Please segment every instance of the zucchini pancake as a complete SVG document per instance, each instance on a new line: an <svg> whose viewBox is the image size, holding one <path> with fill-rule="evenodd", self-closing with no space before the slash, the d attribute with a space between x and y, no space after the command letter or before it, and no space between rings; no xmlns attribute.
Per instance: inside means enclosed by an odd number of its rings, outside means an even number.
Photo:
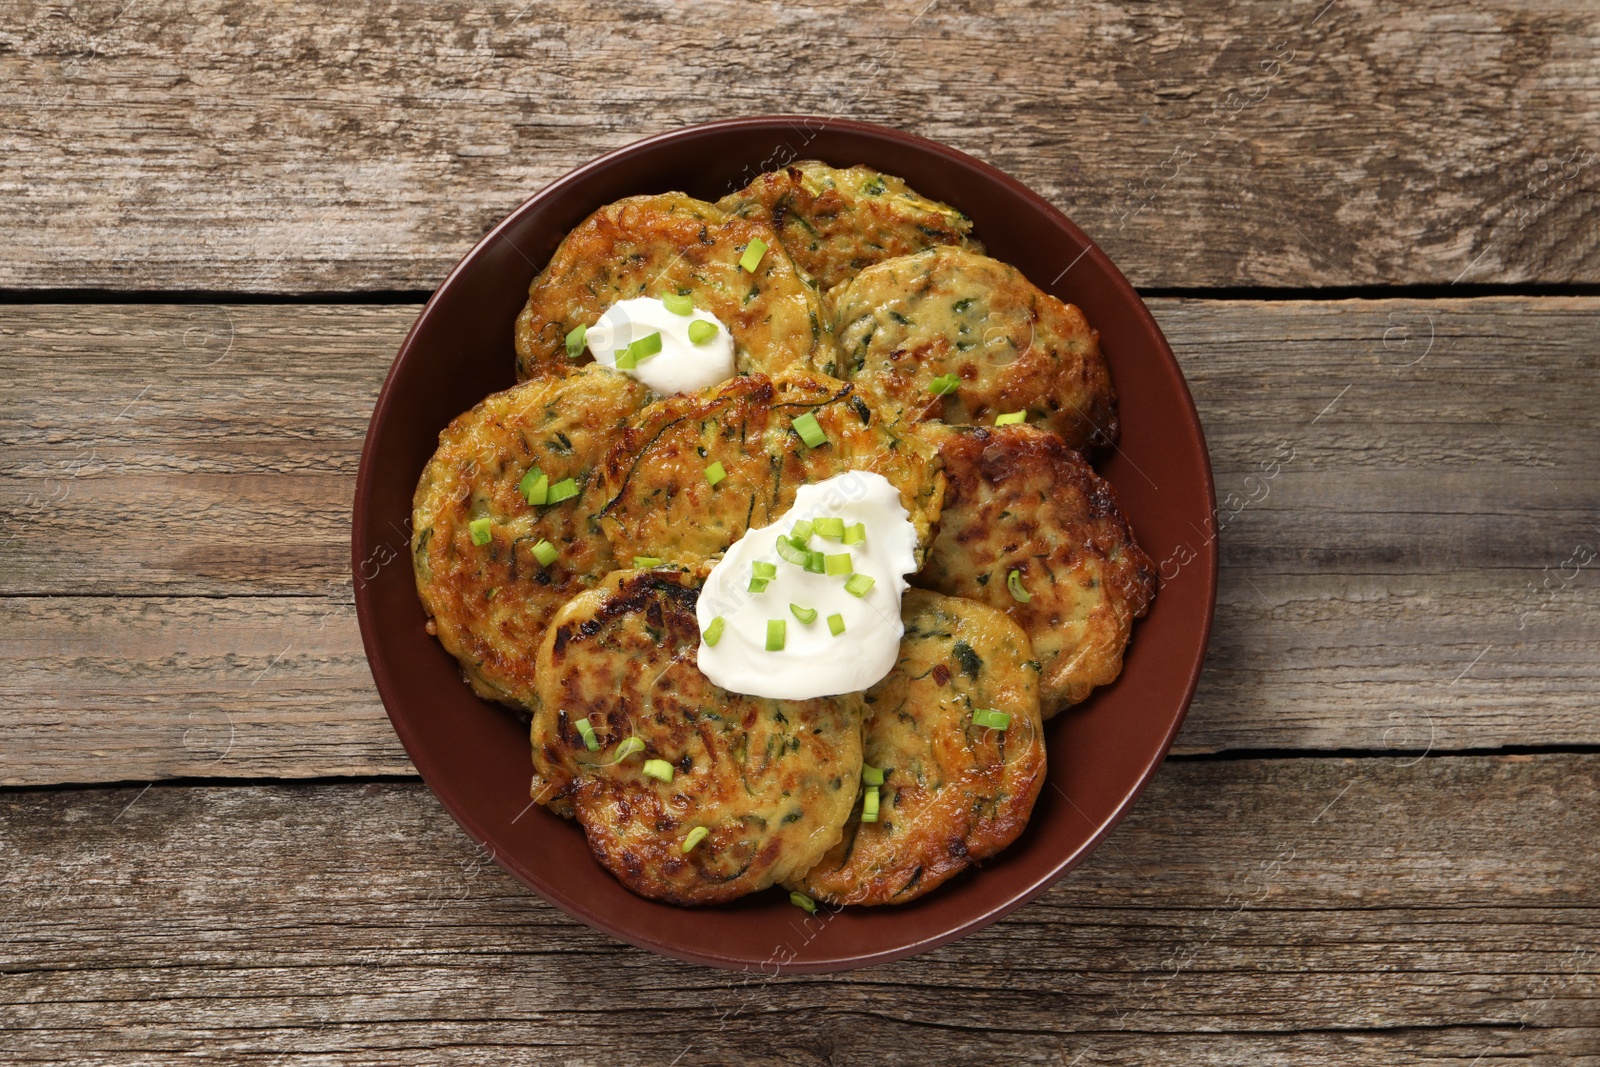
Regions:
<svg viewBox="0 0 1600 1067"><path fill-rule="evenodd" d="M1039 290L1013 266L961 248L941 248L878 263L828 294L846 378L884 396L914 417L956 424L985 424L1004 414L1024 413L1029 421L1056 432L1068 446L1080 449L1114 443L1118 430L1114 388L1094 332L1079 309Z"/></svg>
<svg viewBox="0 0 1600 1067"><path fill-rule="evenodd" d="M529 301L517 319L514 333L519 379L564 372L584 357L569 350L568 337L576 327L591 325L611 306L627 298L692 295L697 305L715 315L733 338L736 363L741 373L816 369L834 364L833 337L822 328L822 306L814 282L797 268L765 221L731 217L709 203L674 193L630 198L597 210L563 241L531 287ZM745 270L740 261L754 243L763 251L754 270Z"/></svg>
<svg viewBox="0 0 1600 1067"><path fill-rule="evenodd" d="M474 691L529 717L533 800L580 825L594 858L635 894L679 905L712 905L778 886L799 906L895 905L915 900L999 854L1025 830L1046 773L1046 720L1117 678L1134 625L1154 597L1154 571L1108 485L1079 451L1115 443L1117 395L1095 331L1082 313L983 252L966 215L874 170L808 161L767 173L714 205L679 192L629 198L601 207L566 235L535 279L512 329L518 385L489 397L445 428L414 494L412 559L427 623Z"/></svg>
<svg viewBox="0 0 1600 1067"><path fill-rule="evenodd" d="M917 583L947 594L972 598L1009 614L1028 633L1041 668L1041 698L1047 717L1085 699L1093 688L1117 679L1134 619L1145 615L1154 595L1156 572L1118 507L1114 489L1054 435L1021 425L989 428L943 428L934 432L949 483L940 534Z"/></svg>
<svg viewBox="0 0 1600 1067"><path fill-rule="evenodd" d="M1026 633L1002 613L970 600L913 589L903 600L904 635L896 668L865 694L864 759L878 788L873 819L862 821L871 786L867 787L841 839L796 887L820 900L841 904L890 904L907 902L1009 845L1022 832L1044 778L1045 754L1038 699L1038 671Z"/></svg>
<svg viewBox="0 0 1600 1067"><path fill-rule="evenodd" d="M749 186L723 198L717 205L731 215L768 222L796 263L827 290L874 263L940 245L978 246L968 238L972 220L955 208L920 196L900 179L860 165L842 170L816 161L804 161L758 176Z"/></svg>

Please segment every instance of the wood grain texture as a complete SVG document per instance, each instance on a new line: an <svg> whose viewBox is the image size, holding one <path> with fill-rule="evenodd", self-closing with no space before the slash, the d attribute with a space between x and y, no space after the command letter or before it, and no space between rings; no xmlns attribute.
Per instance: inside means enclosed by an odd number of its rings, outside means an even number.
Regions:
<svg viewBox="0 0 1600 1067"><path fill-rule="evenodd" d="M67 791L0 795L0 885L8 899L0 934L0 1042L9 1063L138 1063L427 1064L458 1061L465 1046L505 1063L991 1064L1231 1064L1246 1060L1363 1064L1599 1062L1600 934L1592 896L1600 859L1571 843L1589 835L1600 792L1600 756L1170 763L1109 843L1040 900L983 932L919 958L834 977L722 973L647 956L565 918L491 865L419 785L391 784Z"/></svg>
<svg viewBox="0 0 1600 1067"><path fill-rule="evenodd" d="M1177 751L1282 748L1442 751L1519 744L1600 743L1592 698L1600 668L1600 579L1577 550L1600 547L1600 483L1592 464L1600 439L1590 408L1600 350L1595 299L1242 303L1162 300L1154 306L1185 367L1206 427L1219 489L1222 583L1209 665ZM0 608L1 782L14 785L153 779L189 775L299 777L408 771L374 694L354 624L347 556L349 506L364 421L414 307L11 306L0 313L0 439L11 462L0 476ZM1285 443L1293 452L1268 479L1260 464Z"/></svg>
<svg viewBox="0 0 1600 1067"><path fill-rule="evenodd" d="M308 292L430 288L494 221L559 175L605 151L685 124L745 114L800 112L872 120L937 138L998 165L1067 210L1141 286L1316 285L1600 280L1600 139L1600 11L1559 0L1434 1L1400 7L1364 2L1154 4L973 2L758 5L716 0L687 9L658 0L454 2L350 8L311 2L14 3L0 26L0 185L11 209L0 286Z"/></svg>

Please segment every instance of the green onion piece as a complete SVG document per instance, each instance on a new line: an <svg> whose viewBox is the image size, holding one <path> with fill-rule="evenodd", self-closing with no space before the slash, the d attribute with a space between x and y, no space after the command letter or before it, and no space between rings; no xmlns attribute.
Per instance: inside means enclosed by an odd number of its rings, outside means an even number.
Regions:
<svg viewBox="0 0 1600 1067"><path fill-rule="evenodd" d="M634 556L633 561L634 567L638 569L647 569L660 566L662 562L661 558L646 556Z"/></svg>
<svg viewBox="0 0 1600 1067"><path fill-rule="evenodd" d="M851 575L845 584L846 591L858 598L863 598L875 583L875 579L863 574L857 573Z"/></svg>
<svg viewBox="0 0 1600 1067"><path fill-rule="evenodd" d="M487 544L491 539L492 519L486 517L472 520L468 524L470 538L473 544L479 546Z"/></svg>
<svg viewBox="0 0 1600 1067"><path fill-rule="evenodd" d="M626 353L633 367L657 354L662 350L662 341L660 332L656 332L634 341L627 346Z"/></svg>
<svg viewBox="0 0 1600 1067"><path fill-rule="evenodd" d="M761 577L753 577L750 582L747 588L750 593L761 593L766 591L770 579Z"/></svg>
<svg viewBox="0 0 1600 1067"><path fill-rule="evenodd" d="M692 344L699 345L705 344L717 336L718 332L717 327L709 321L703 320L695 320L688 326L688 336Z"/></svg>
<svg viewBox="0 0 1600 1067"><path fill-rule="evenodd" d="M670 783L673 779L673 765L667 761L662 759L649 759L643 764L642 772L645 776L653 778L665 783Z"/></svg>
<svg viewBox="0 0 1600 1067"><path fill-rule="evenodd" d="M690 830L686 836L681 846L681 854L687 854L709 835L709 828L702 826L697 826Z"/></svg>
<svg viewBox="0 0 1600 1067"><path fill-rule="evenodd" d="M726 475L725 469L722 463L719 461L713 463L705 468L705 477L708 483L713 487L725 479Z"/></svg>
<svg viewBox="0 0 1600 1067"><path fill-rule="evenodd" d="M1011 715L1005 712L989 709L979 709L972 712L972 720L975 725L1002 731L1007 729L1011 721Z"/></svg>
<svg viewBox="0 0 1600 1067"><path fill-rule="evenodd" d="M808 561L811 554L810 550L796 545L791 537L781 536L776 540L776 549L779 556L786 561L803 567Z"/></svg>
<svg viewBox="0 0 1600 1067"><path fill-rule="evenodd" d="M565 341L567 353L570 358L576 359L582 354L586 345L586 338L587 326L580 324L566 335Z"/></svg>
<svg viewBox="0 0 1600 1067"><path fill-rule="evenodd" d="M753 238L747 246L739 261L741 268L748 273L752 273L756 270L768 248L767 244L760 238Z"/></svg>
<svg viewBox="0 0 1600 1067"><path fill-rule="evenodd" d="M776 565L768 561L761 561L760 560L752 562L752 568L753 576L760 578L768 579L776 577L777 571Z"/></svg>
<svg viewBox="0 0 1600 1067"><path fill-rule="evenodd" d="M1011 596L1018 602L1025 604L1031 602L1032 597L1022 584L1022 578L1020 570L1012 570L1007 574L1006 584Z"/></svg>
<svg viewBox="0 0 1600 1067"><path fill-rule="evenodd" d="M838 517L824 517L812 520L812 526L816 535L834 540L840 540L844 537L845 525L843 519Z"/></svg>
<svg viewBox="0 0 1600 1067"><path fill-rule="evenodd" d="M767 651L780 651L784 649L786 638L786 623L783 619L768 620L766 628L766 640L765 647Z"/></svg>
<svg viewBox="0 0 1600 1067"><path fill-rule="evenodd" d="M843 633L845 629L845 623L842 614L835 613L826 618L831 634L836 637Z"/></svg>
<svg viewBox="0 0 1600 1067"><path fill-rule="evenodd" d="M618 349L614 354L615 365L618 370L633 370L637 368L637 358L629 348Z"/></svg>
<svg viewBox="0 0 1600 1067"><path fill-rule="evenodd" d="M797 547L806 547L814 532L814 524L808 520L800 520L795 523L789 535Z"/></svg>
<svg viewBox="0 0 1600 1067"><path fill-rule="evenodd" d="M806 554L806 559L802 567L808 572L822 574L826 571L825 557L823 552L809 549Z"/></svg>
<svg viewBox="0 0 1600 1067"><path fill-rule="evenodd" d="M549 567L558 557L559 551L552 543L542 538L533 547L531 551L542 567Z"/></svg>
<svg viewBox="0 0 1600 1067"><path fill-rule="evenodd" d="M499 592L500 587L496 586L489 589L486 594L486 599L493 600Z"/></svg>
<svg viewBox="0 0 1600 1067"><path fill-rule="evenodd" d="M870 786L880 786L884 784L885 778L885 772L880 768L864 764L863 767L862 776L864 783Z"/></svg>
<svg viewBox="0 0 1600 1067"><path fill-rule="evenodd" d="M632 736L619 743L614 752L612 763L619 763L623 760L635 754L643 752L646 746L642 738Z"/></svg>
<svg viewBox="0 0 1600 1067"><path fill-rule="evenodd" d="M569 477L549 486L547 498L547 503L553 505L579 495L579 489L575 479Z"/></svg>
<svg viewBox="0 0 1600 1067"><path fill-rule="evenodd" d="M994 425L1002 426L1026 423L1027 414L1025 410L997 415L995 419Z"/></svg>
<svg viewBox="0 0 1600 1067"><path fill-rule="evenodd" d="M807 446L813 448L819 447L829 441L813 413L806 413L795 418L792 422L792 426Z"/></svg>
<svg viewBox="0 0 1600 1067"><path fill-rule="evenodd" d="M670 293L662 296L661 301L668 311L679 316L687 316L693 313L694 309L692 297L682 294Z"/></svg>
<svg viewBox="0 0 1600 1067"><path fill-rule="evenodd" d="M521 481L518 487L525 499L530 505L541 506L547 504L549 484L548 476L537 468L530 468Z"/></svg>
<svg viewBox="0 0 1600 1067"><path fill-rule="evenodd" d="M575 727L581 736L586 748L590 751L595 751L599 749L600 745L592 725L587 718L576 720Z"/></svg>
<svg viewBox="0 0 1600 1067"><path fill-rule="evenodd" d="M825 564L824 573L831 576L847 576L853 573L853 559L849 552L825 555Z"/></svg>
<svg viewBox="0 0 1600 1067"><path fill-rule="evenodd" d="M843 545L850 545L864 543L866 536L866 529L864 523L857 522L845 529L842 539Z"/></svg>
<svg viewBox="0 0 1600 1067"><path fill-rule="evenodd" d="M725 619L721 616L716 616L706 628L701 637L707 645L713 647L719 642L725 627Z"/></svg>
<svg viewBox="0 0 1600 1067"><path fill-rule="evenodd" d="M941 396L954 392L958 388L960 380L956 374L950 373L932 378L927 389L932 395Z"/></svg>
<svg viewBox="0 0 1600 1067"><path fill-rule="evenodd" d="M814 622L818 614L817 609L808 607L803 607L792 602L789 606L791 612L801 623L808 624Z"/></svg>
<svg viewBox="0 0 1600 1067"><path fill-rule="evenodd" d="M874 823L879 821L880 795L879 788L875 785L866 787L864 792L861 822L866 823Z"/></svg>
<svg viewBox="0 0 1600 1067"><path fill-rule="evenodd" d="M792 905L805 911L809 914L815 914L817 907L816 903L812 898L802 893L792 891L789 895L789 899Z"/></svg>

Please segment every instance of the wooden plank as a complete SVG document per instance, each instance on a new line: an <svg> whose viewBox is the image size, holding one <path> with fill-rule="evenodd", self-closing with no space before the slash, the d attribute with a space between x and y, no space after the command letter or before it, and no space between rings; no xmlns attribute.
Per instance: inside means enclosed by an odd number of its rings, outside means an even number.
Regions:
<svg viewBox="0 0 1600 1067"><path fill-rule="evenodd" d="M1524 744L1600 744L1591 700L1600 661L1600 584L1574 553L1600 544L1600 487L1590 459L1600 442L1583 385L1596 373L1596 299L1305 302L1157 301L1206 421L1223 506L1221 594L1209 668L1177 751L1282 748L1442 751ZM415 310L407 307L12 306L0 318L0 372L15 388L0 395L0 437L14 463L0 477L9 526L0 535L1 690L10 712L0 723L0 781L12 785L142 780L197 775L296 777L407 771L373 691L351 616L347 518L360 437L388 359ZM1258 468L1284 442L1295 451L1270 480Z"/></svg>
<svg viewBox="0 0 1600 1067"><path fill-rule="evenodd" d="M839 976L780 977L717 972L644 955L563 917L490 864L419 785L393 784L64 791L0 795L3 973L4 1046L10 1063L260 1062L428 1064L459 1062L461 1047L490 1048L504 1062L1223 1064L1254 1056L1273 1062L1502 1064L1530 1057L1595 1064L1600 942L1592 889L1600 870L1592 812L1600 797L1600 756L1564 755L1380 760L1209 761L1169 764L1123 826L1080 870L1016 915L956 944L912 960Z"/></svg>
<svg viewBox="0 0 1600 1067"><path fill-rule="evenodd" d="M12 209L0 286L306 292L431 288L489 226L527 196L578 164L646 135L727 115L801 112L872 120L930 135L997 164L1062 206L1143 286L1310 285L1477 282L1594 282L1600 278L1600 234L1591 223L1600 190L1600 12L1557 0L1514 0L1393 6L1312 1L1185 5L904 3L876 9L834 0L791 8L710 0L688 17L668 5L567 0L475 6L457 2L358 12L307 1L219 5L198 0L158 0L138 6L22 4L0 35L0 113L5 116L0 188Z"/></svg>

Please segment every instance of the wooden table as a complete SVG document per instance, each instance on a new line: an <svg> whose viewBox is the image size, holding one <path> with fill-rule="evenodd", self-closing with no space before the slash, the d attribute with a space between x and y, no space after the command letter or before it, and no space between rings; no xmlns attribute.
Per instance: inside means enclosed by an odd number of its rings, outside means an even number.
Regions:
<svg viewBox="0 0 1600 1067"><path fill-rule="evenodd" d="M12 5L0 14L0 171L6 251L0 258L0 564L0 887L0 1059L7 1063L502 1064L879 1064L1600 1063L1600 475L1600 13L1559 0L1434 0L1402 10L1348 0L1189 5L919 1L898 5L525 1L382 6L112 0ZM484 860L415 777L374 695L353 618L346 544L357 453L380 381L421 300L493 221L569 167L647 134L714 117L779 110L874 119L941 139L1016 174L1070 213L1144 291L1187 371L1210 441L1221 501L1222 584L1208 669L1173 758L1107 845L1038 902L965 941L896 965L830 977L736 976L649 956L571 922ZM1246 480L1280 446L1293 456L1267 481Z"/></svg>

